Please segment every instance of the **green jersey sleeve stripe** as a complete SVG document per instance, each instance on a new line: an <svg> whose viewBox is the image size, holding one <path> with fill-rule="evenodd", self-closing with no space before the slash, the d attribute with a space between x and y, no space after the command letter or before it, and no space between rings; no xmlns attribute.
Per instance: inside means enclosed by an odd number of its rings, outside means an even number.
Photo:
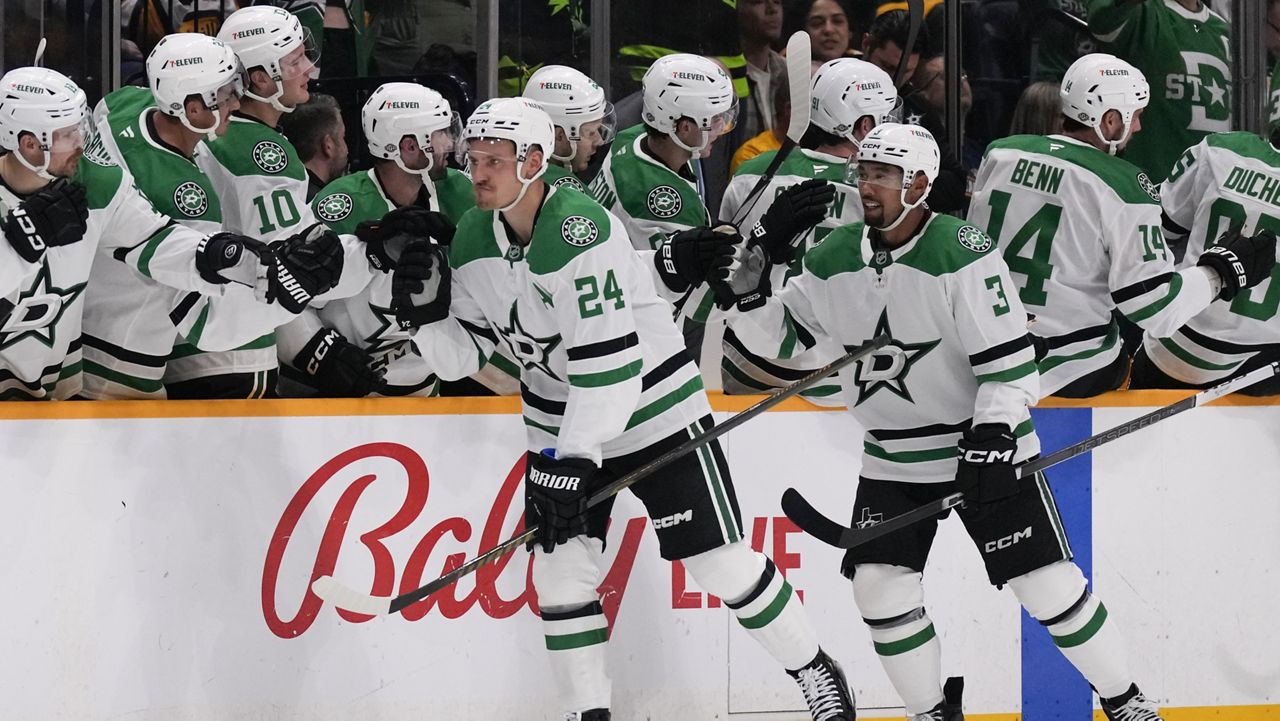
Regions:
<svg viewBox="0 0 1280 721"><path fill-rule="evenodd" d="M1038 371L1034 360L1031 360L1012 368L987 374L980 374L976 376L978 383L999 382L1008 382L1022 378Z"/></svg>
<svg viewBox="0 0 1280 721"><path fill-rule="evenodd" d="M185 335L190 344L198 347L205 326L208 318L209 308L207 302L201 310L190 330Z"/></svg>
<svg viewBox="0 0 1280 721"><path fill-rule="evenodd" d="M163 385L160 381L135 377L110 369L88 360L84 360L84 369L87 374L97 376L118 384L126 386L145 393L156 393L163 390Z"/></svg>
<svg viewBox="0 0 1280 721"><path fill-rule="evenodd" d="M639 359L621 367L608 371L576 375L570 373L568 378L571 385L578 387L588 388L601 387L626 381L632 378L639 376L644 362Z"/></svg>
<svg viewBox="0 0 1280 721"><path fill-rule="evenodd" d="M1157 341L1175 357L1191 366L1210 371L1230 371L1239 366L1241 362L1225 364L1216 364L1202 359L1178 345L1172 338L1161 338Z"/></svg>
<svg viewBox="0 0 1280 721"><path fill-rule="evenodd" d="M700 376L694 376L677 388L634 412L627 422L626 430L633 428L653 418L658 416L692 396L702 391L703 387Z"/></svg>
<svg viewBox="0 0 1280 721"><path fill-rule="evenodd" d="M151 278L149 264L160 245L172 232L176 226L172 225L166 225L150 238L145 244L137 262L137 269L146 277Z"/></svg>
<svg viewBox="0 0 1280 721"><path fill-rule="evenodd" d="M1167 293L1160 299L1134 312L1124 314L1135 323L1139 323L1159 313L1175 299L1181 290L1183 277L1179 274L1174 274L1170 280Z"/></svg>

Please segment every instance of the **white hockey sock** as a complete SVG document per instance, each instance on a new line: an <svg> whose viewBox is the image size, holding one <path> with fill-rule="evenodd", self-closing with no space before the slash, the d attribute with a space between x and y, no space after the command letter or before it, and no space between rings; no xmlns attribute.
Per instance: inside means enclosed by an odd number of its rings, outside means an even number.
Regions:
<svg viewBox="0 0 1280 721"><path fill-rule="evenodd" d="M791 586L777 570L772 561L766 558L766 567L755 587L739 599L732 601L725 599L725 603L733 612L744 629L790 672L802 668L817 656L819 647L815 632L799 599Z"/></svg>
<svg viewBox="0 0 1280 721"><path fill-rule="evenodd" d="M1128 690L1132 682L1123 641L1113 622L1109 620L1106 608L1099 599L1086 591L1085 596L1071 609L1055 618L1040 621L1047 628L1055 644L1097 691L1103 699L1119 696Z"/></svg>
<svg viewBox="0 0 1280 721"><path fill-rule="evenodd" d="M569 711L583 711L595 708L607 708L610 704L611 686L606 667L606 654L608 635L608 626L600 603L597 601L577 609L554 611L545 609L541 610L546 646L563 703Z"/></svg>
<svg viewBox="0 0 1280 721"><path fill-rule="evenodd" d="M901 616L888 619L865 619L877 654L891 682L903 701L908 715L922 713L932 708L944 699L941 684L941 648L934 626L922 607Z"/></svg>

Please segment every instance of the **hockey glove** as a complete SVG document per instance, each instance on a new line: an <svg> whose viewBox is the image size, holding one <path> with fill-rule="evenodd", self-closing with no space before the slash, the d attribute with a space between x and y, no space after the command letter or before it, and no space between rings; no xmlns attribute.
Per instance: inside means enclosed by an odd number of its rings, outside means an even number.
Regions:
<svg viewBox="0 0 1280 721"><path fill-rule="evenodd" d="M835 197L835 187L825 180L810 179L781 191L763 216L752 229L751 234L763 243L768 253L769 262L776 264L790 263L795 254L795 243L798 237L820 222L827 216L829 208Z"/></svg>
<svg viewBox="0 0 1280 721"><path fill-rule="evenodd" d="M665 286L675 293L683 293L706 282L718 257L732 255L734 245L742 240L730 226L721 226L729 231L700 227L674 233L662 242L654 256L654 262L659 275Z"/></svg>
<svg viewBox="0 0 1280 721"><path fill-rule="evenodd" d="M235 280L242 281L252 286L256 280L258 257L265 246L260 241L230 232L221 232L203 239L197 248L195 266L202 279L213 284L222 284ZM246 249L251 251L246 258ZM232 272L233 268L241 272Z"/></svg>
<svg viewBox="0 0 1280 721"><path fill-rule="evenodd" d="M30 264L38 261L47 247L65 246L80 241L87 229L88 207L84 188L79 183L61 178L41 188L8 213L3 224L3 232L18 255Z"/></svg>
<svg viewBox="0 0 1280 721"><path fill-rule="evenodd" d="M725 311L736 305L741 311L747 311L763 306L771 293L769 273L771 267L768 261L766 248L755 237L749 237L736 244L731 255L718 256L709 280L717 305Z"/></svg>
<svg viewBox="0 0 1280 721"><path fill-rule="evenodd" d="M1217 298L1231 302L1241 289L1253 287L1269 277L1276 262L1276 234L1270 230L1262 230L1252 236L1241 236L1239 228L1231 228L1221 237L1216 245L1205 250L1198 260L1197 265L1212 269L1219 275L1223 286Z"/></svg>
<svg viewBox="0 0 1280 721"><path fill-rule="evenodd" d="M1016 495L1019 487L1018 475L1013 463L1017 448L1017 440L1008 427L1002 424L980 424L966 430L958 445L959 462L956 479L958 490L964 494L966 502L989 503Z"/></svg>
<svg viewBox="0 0 1280 721"><path fill-rule="evenodd" d="M415 240L406 248L395 268L392 281L392 306L399 328L406 330L441 321L448 317L451 300L451 272L446 248L424 240Z"/></svg>
<svg viewBox="0 0 1280 721"><path fill-rule="evenodd" d="M598 469L591 460L578 458L556 459L545 450L541 454L531 455L526 474L526 525L539 524L533 542L549 553L572 538L589 532L587 508L589 484Z"/></svg>
<svg viewBox="0 0 1280 721"><path fill-rule="evenodd" d="M293 365L308 375L313 385L326 397L365 397L376 391L383 385L382 372L373 369L374 358L362 348L349 342L336 330L322 327L293 360Z"/></svg>
<svg viewBox="0 0 1280 721"><path fill-rule="evenodd" d="M362 222L356 227L355 235L366 244L366 251L370 264L376 269L383 272L391 272L408 244L414 239L430 239L447 246L451 243L455 232L455 227L444 215L418 206L408 206L391 210L379 220Z"/></svg>
<svg viewBox="0 0 1280 721"><path fill-rule="evenodd" d="M300 313L313 298L333 288L341 277L344 255L339 237L320 223L285 240L273 242L259 250L261 266L259 270L258 292L268 303L276 302L292 313Z"/></svg>

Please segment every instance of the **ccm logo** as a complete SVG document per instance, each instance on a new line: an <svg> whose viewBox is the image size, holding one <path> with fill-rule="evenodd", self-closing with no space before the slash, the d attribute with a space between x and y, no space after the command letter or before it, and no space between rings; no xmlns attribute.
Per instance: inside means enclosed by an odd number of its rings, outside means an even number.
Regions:
<svg viewBox="0 0 1280 721"><path fill-rule="evenodd" d="M673 527L683 522L692 522L693 510L691 509L684 512L679 513L652 520L653 527L656 529L661 529Z"/></svg>
<svg viewBox="0 0 1280 721"><path fill-rule="evenodd" d="M985 552L989 553L1011 547L1023 539L1028 539L1032 536L1033 528L1029 526L1023 530L994 541L987 542L984 547Z"/></svg>
<svg viewBox="0 0 1280 721"><path fill-rule="evenodd" d="M1002 450L1004 451L971 449L963 452L961 455L962 460L967 463L988 465L1003 462L1010 463L1013 461L1014 450Z"/></svg>
<svg viewBox="0 0 1280 721"><path fill-rule="evenodd" d="M530 480L539 485L552 489L578 490L580 479L574 476L556 475L551 474L534 469L530 471Z"/></svg>

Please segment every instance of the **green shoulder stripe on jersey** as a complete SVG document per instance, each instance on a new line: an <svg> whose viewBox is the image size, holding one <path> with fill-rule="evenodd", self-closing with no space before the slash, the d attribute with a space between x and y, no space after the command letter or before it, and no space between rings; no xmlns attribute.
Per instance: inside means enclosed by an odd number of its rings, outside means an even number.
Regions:
<svg viewBox="0 0 1280 721"><path fill-rule="evenodd" d="M1030 161L1027 154L1039 154L1067 162L1086 170L1100 179L1118 195L1124 202L1132 204L1159 204L1158 189L1143 171L1131 163L1090 146L1046 136L1028 135L1017 135L996 140L988 147L987 156L999 150L1010 150L1021 162Z"/></svg>
<svg viewBox="0 0 1280 721"><path fill-rule="evenodd" d="M104 165L97 161L91 161L87 152L79 160L74 178L85 190L88 207L92 210L101 210L106 208L121 190L123 170L116 164Z"/></svg>
<svg viewBox="0 0 1280 721"><path fill-rule="evenodd" d="M102 101L106 108L108 125L113 132L118 133L126 127L134 123L141 112L146 108L155 106L153 96L148 88L135 86L125 86L105 96Z"/></svg>
<svg viewBox="0 0 1280 721"><path fill-rule="evenodd" d="M544 203L536 223L527 256L530 272L541 275L552 273L563 267L580 254L609 239L613 229L608 214L601 206L584 193L568 188L559 188Z"/></svg>
<svg viewBox="0 0 1280 721"><path fill-rule="evenodd" d="M861 244L865 225L859 222L839 227L831 232L815 247L808 250L803 257L805 270L823 280L827 280L841 273L858 271L866 266L862 258Z"/></svg>
<svg viewBox="0 0 1280 721"><path fill-rule="evenodd" d="M1261 161L1273 167L1280 168L1280 152L1266 140L1260 136L1250 132L1242 131L1213 134L1206 137L1206 142L1210 147L1221 148L1243 157Z"/></svg>
<svg viewBox="0 0 1280 721"><path fill-rule="evenodd" d="M493 233L494 211L474 208L463 215L457 226L454 239L450 247L449 256L451 268L458 269L471 262L486 258L501 258L502 254Z"/></svg>
<svg viewBox="0 0 1280 721"><path fill-rule="evenodd" d="M913 248L894 261L907 265L934 276L939 276L956 272L996 250L996 243L978 228L952 216L941 214L934 214L931 221Z"/></svg>
<svg viewBox="0 0 1280 721"><path fill-rule="evenodd" d="M283 177L301 180L307 180L305 168L292 143L276 129L254 119L233 115L228 120L226 133L212 141L206 141L206 145L220 164L229 172L238 177L256 176Z"/></svg>
<svg viewBox="0 0 1280 721"><path fill-rule="evenodd" d="M359 223L368 220L379 219L393 208L370 176L371 170L341 177L327 184L312 202L312 208L317 217L337 234L352 234Z"/></svg>

